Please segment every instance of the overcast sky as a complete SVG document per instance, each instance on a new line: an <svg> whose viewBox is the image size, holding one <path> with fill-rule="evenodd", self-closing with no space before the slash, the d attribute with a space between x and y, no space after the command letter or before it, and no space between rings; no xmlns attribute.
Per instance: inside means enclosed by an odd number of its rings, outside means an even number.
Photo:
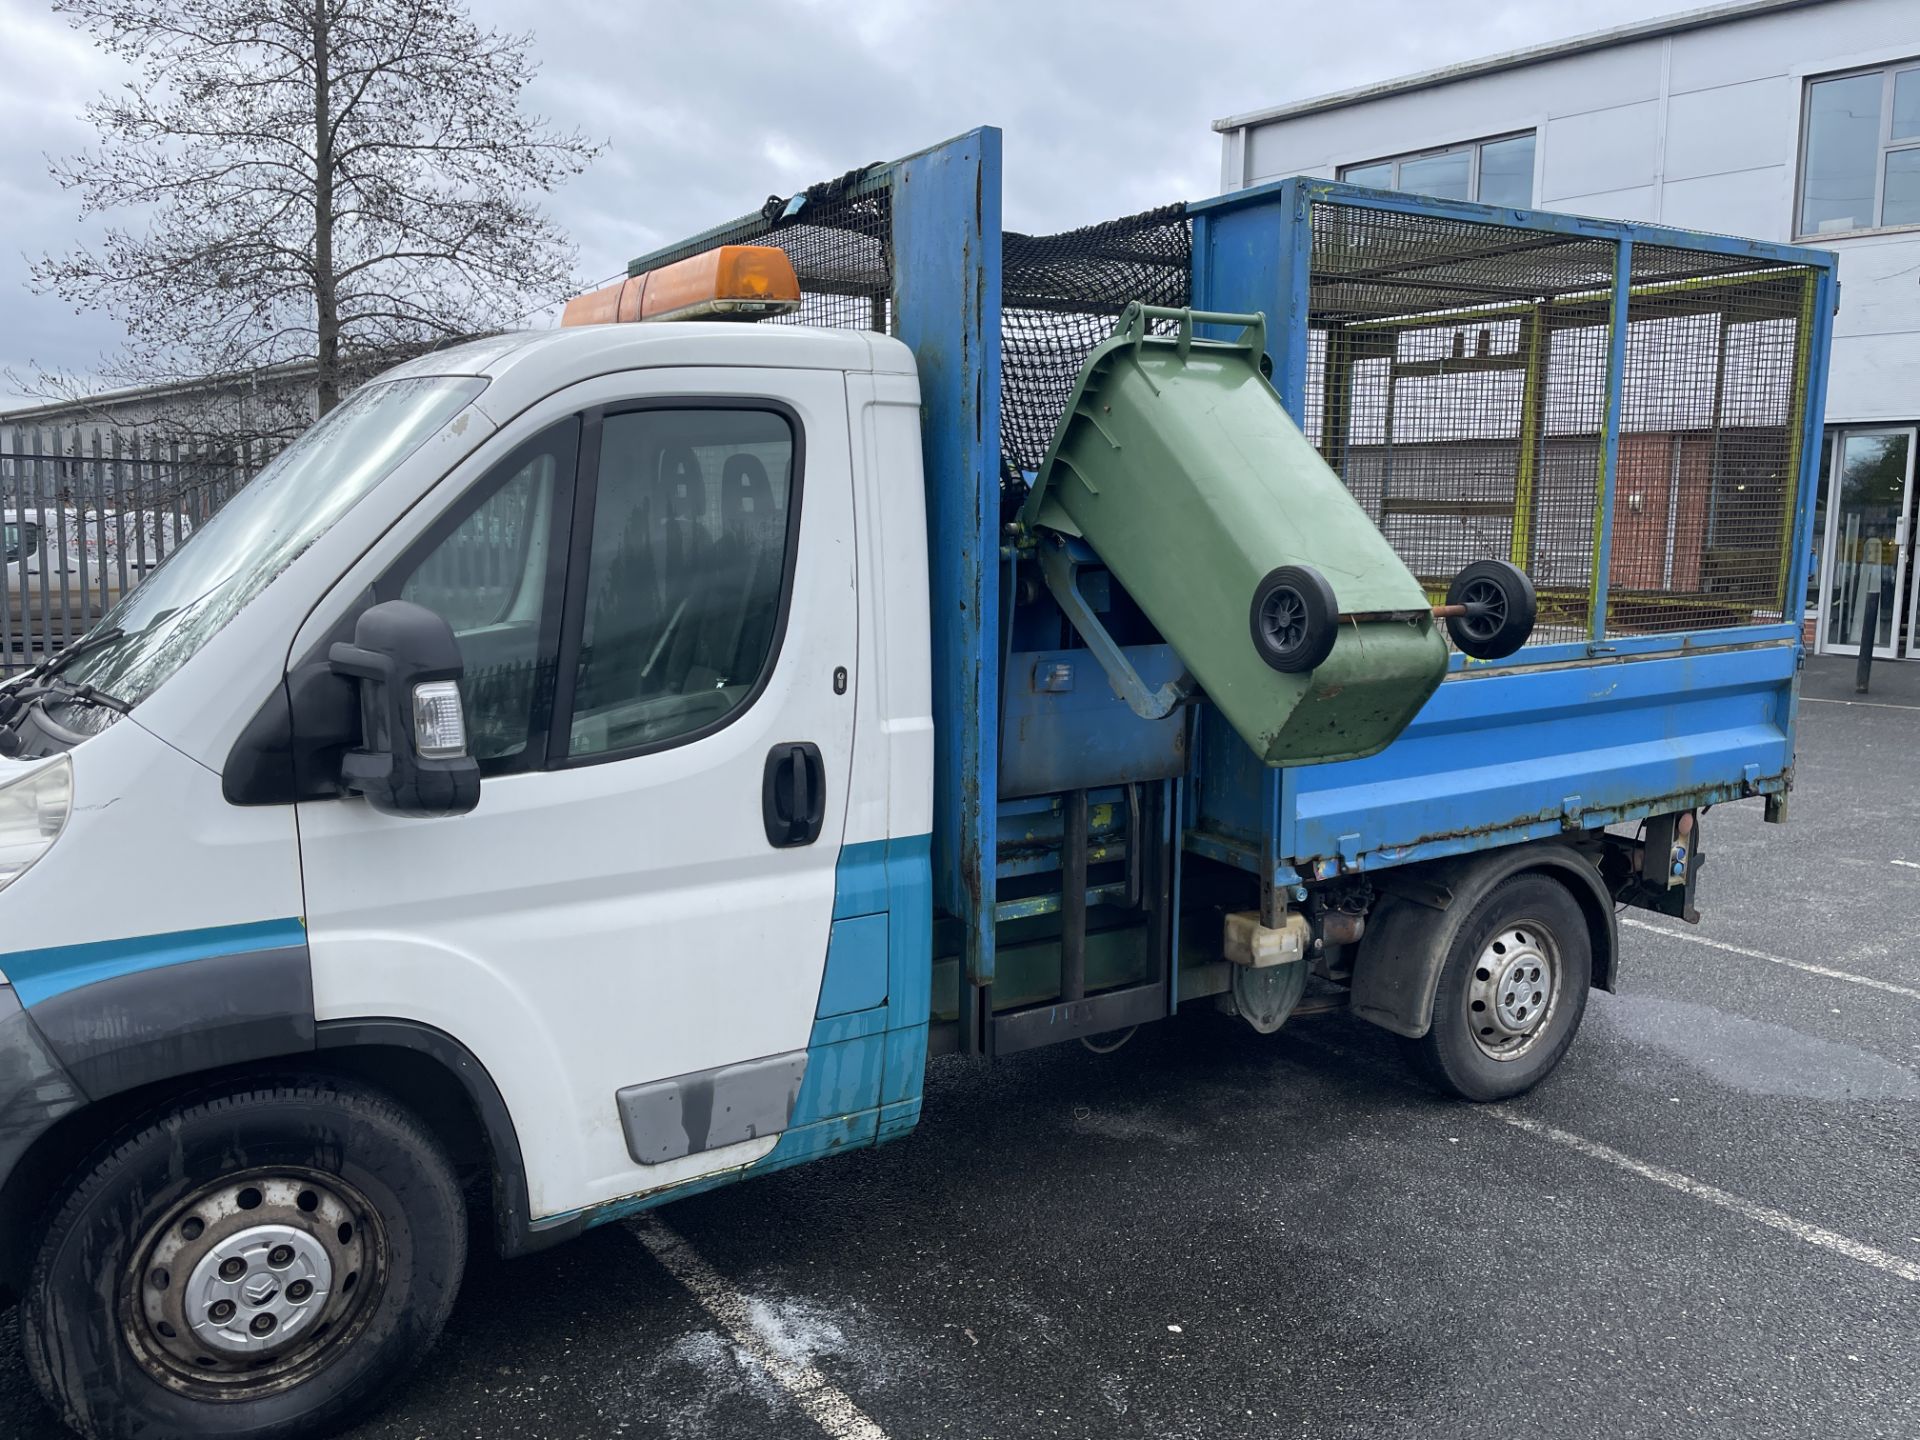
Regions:
<svg viewBox="0 0 1920 1440"><path fill-rule="evenodd" d="M595 282L620 270L628 258L865 162L895 157L982 123L1005 129L1005 223L1027 232L1058 229L1218 191L1220 142L1209 123L1234 113L1693 7L1677 0L1159 0L973 0L943 4L872 0L470 0L481 23L530 34L542 71L529 103L550 118L608 143L605 154L550 205L579 246L581 279ZM0 366L86 369L118 339L114 326L27 289L25 256L68 247L80 236L76 200L48 178L46 158L89 143L80 108L122 73L40 0L0 0ZM21 402L0 379L0 411Z"/></svg>

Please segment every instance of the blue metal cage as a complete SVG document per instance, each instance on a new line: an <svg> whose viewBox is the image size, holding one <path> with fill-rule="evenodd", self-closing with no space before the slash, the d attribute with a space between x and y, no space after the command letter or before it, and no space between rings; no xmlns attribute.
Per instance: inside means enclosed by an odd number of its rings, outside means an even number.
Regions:
<svg viewBox="0 0 1920 1440"><path fill-rule="evenodd" d="M1267 770L1203 704L1156 809L1177 852L1287 887L1760 795L1778 820L1791 779L1800 640L1835 276L1828 253L1649 226L1376 192L1297 178L1155 214L1179 244L1161 254L1126 248L1123 275L1167 278L1195 309L1266 313L1274 383L1289 409L1425 581L1442 583L1444 566L1491 553L1536 571L1544 619L1533 644L1495 664L1453 657L1450 676L1402 738L1370 760ZM998 946L1047 905L1031 896L1035 835L1060 826L1069 798L1032 794L1049 761L1019 755L1021 798L1001 798L1017 577L1005 545L1003 492L1032 461L1004 436L1051 428L1051 415L1003 415L1006 365L1046 361L1068 376L1127 298L1095 284L1053 300L1008 294L1003 263L1054 265L1034 237L1002 235L1000 132L986 127L892 164L868 168L633 262L636 271L730 240L788 245L808 296L799 320L887 329L914 349L922 386L931 565L937 764L933 860L942 952L954 962L960 1043L973 1047L994 1004ZM1008 327L1018 317L1070 316L1073 335L1037 343ZM1058 786L1087 795L1087 775Z"/></svg>

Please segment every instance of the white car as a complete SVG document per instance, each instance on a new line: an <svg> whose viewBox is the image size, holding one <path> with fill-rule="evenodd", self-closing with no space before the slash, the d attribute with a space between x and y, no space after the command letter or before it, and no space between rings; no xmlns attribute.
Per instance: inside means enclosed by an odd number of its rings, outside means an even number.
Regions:
<svg viewBox="0 0 1920 1440"><path fill-rule="evenodd" d="M0 638L21 649L62 644L92 626L112 605L182 543L193 527L189 517L159 508L117 510L55 505L27 505L0 511L0 544L4 545L7 581L4 609L0 609Z"/></svg>

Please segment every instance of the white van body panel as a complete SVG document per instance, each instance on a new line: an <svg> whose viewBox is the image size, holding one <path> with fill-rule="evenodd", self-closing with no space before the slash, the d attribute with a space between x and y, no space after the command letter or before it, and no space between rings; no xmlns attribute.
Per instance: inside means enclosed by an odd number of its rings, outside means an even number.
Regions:
<svg viewBox="0 0 1920 1440"><path fill-rule="evenodd" d="M525 388L531 399L393 529L373 540L307 619L291 649L297 657L315 647L369 585L501 459L560 419L598 405L695 396L770 398L794 410L804 435L800 536L785 637L766 688L723 729L675 747L585 766L488 777L473 813L438 820L380 816L359 798L308 802L298 806L316 1020L374 1017L416 1021L455 1036L492 1076L515 1122L536 1221L751 1162L774 1147L772 1134L647 1166L630 1158L614 1096L622 1088L808 1048L824 968L853 752L856 685L836 696L832 670L860 668L854 514L845 376L832 369L756 369L740 363L742 330L719 326L731 340L729 366L620 370L553 388L555 375L602 369L589 345L552 345L558 364ZM769 749L806 739L826 754L826 817L819 841L800 849L770 849L763 829L761 783ZM867 361L868 349L800 341L744 349ZM513 351L523 381L544 345ZM632 348L657 359L673 347L650 343ZM496 379L482 400L513 393Z"/></svg>
<svg viewBox="0 0 1920 1440"><path fill-rule="evenodd" d="M130 719L124 719L72 750L73 801L66 827L44 855L0 894L7 953L48 950L279 920L295 922L302 912L298 849L291 807L234 807L222 797L220 777ZM7 762L0 769L0 779L13 778L48 762Z"/></svg>
<svg viewBox="0 0 1920 1440"><path fill-rule="evenodd" d="M913 374L884 373L848 376L848 412L854 446L861 586L861 667L859 748L850 803L846 843L928 833L932 826L933 733L924 488L921 477L920 389ZM895 349L911 363L910 353L897 341L875 336L876 345Z"/></svg>

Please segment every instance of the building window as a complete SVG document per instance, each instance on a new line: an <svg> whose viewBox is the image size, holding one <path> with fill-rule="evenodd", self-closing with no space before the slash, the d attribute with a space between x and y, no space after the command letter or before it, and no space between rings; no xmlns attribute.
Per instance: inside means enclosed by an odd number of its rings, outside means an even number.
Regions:
<svg viewBox="0 0 1920 1440"><path fill-rule="evenodd" d="M1525 208L1533 203L1535 134L1527 133L1470 142L1340 168L1338 179L1351 184L1459 200L1476 200L1489 205Z"/></svg>
<svg viewBox="0 0 1920 1440"><path fill-rule="evenodd" d="M1822 78L1808 83L1803 116L1797 235L1812 236L1920 224L1920 59L1911 59L1868 71Z"/></svg>

